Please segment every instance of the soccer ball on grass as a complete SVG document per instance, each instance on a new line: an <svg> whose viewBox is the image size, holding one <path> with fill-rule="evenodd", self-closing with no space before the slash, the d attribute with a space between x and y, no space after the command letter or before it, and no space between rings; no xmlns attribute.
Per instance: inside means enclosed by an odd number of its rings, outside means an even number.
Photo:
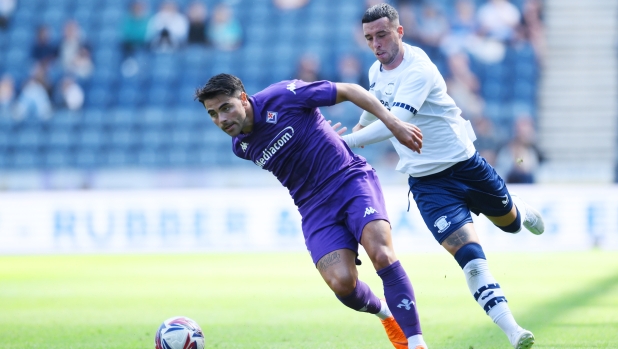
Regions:
<svg viewBox="0 0 618 349"><path fill-rule="evenodd" d="M193 320L187 317L181 316L176 316L168 319L164 321L156 332L155 341L155 349L203 349L205 345L204 342L204 335L199 325Z"/></svg>

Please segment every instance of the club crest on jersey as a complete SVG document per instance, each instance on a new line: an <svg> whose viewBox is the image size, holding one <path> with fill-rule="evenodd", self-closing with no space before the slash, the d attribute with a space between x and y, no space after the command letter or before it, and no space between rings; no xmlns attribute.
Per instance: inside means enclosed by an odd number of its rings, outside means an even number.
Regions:
<svg viewBox="0 0 618 349"><path fill-rule="evenodd" d="M392 95L394 91L394 83L389 83L383 92L387 95Z"/></svg>
<svg viewBox="0 0 618 349"><path fill-rule="evenodd" d="M271 111L267 111L267 113L266 122L274 124L278 123L277 122L277 120L278 112Z"/></svg>
<svg viewBox="0 0 618 349"><path fill-rule="evenodd" d="M447 216L441 216L435 221L434 226L434 227L438 228L438 233L443 233L446 229L450 227L451 224L452 223L446 220Z"/></svg>

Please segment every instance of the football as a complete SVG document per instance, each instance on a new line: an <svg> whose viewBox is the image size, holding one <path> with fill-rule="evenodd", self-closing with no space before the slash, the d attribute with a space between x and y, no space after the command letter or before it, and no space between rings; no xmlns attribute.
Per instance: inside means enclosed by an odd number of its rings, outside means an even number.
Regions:
<svg viewBox="0 0 618 349"><path fill-rule="evenodd" d="M187 317L182 316L178 316L167 319L163 322L157 331L155 337L155 349L203 349L205 345L203 332L198 324L193 320Z"/></svg>

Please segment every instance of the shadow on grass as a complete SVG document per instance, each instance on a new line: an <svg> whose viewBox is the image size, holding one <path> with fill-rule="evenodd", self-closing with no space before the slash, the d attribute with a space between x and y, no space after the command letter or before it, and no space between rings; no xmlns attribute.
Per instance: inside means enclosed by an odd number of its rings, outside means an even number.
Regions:
<svg viewBox="0 0 618 349"><path fill-rule="evenodd" d="M596 338L599 341L604 343L598 346L591 345L596 339L590 337L589 328L596 328L604 332L601 326L613 326L609 324L591 324L583 322L590 318L587 315L581 323L570 322L563 324L559 324L561 318L565 317L575 309L590 306L599 298L610 292L614 292L618 285L618 270L609 276L567 295L551 300L536 306L525 313L516 315L516 319L519 324L533 331L537 340L534 348L565 348L564 338L580 339L582 343L572 342L565 347L574 348L618 348L618 336L607 333L607 338ZM502 332L488 319L486 325L471 328L468 332L452 338L452 343L461 343L457 346L465 349L500 348L511 348ZM491 336L484 336L483 342L479 341L479 333L487 334L491 332ZM550 338L540 335L545 332L552 332ZM559 331L560 339L551 330ZM581 333L580 337L575 333Z"/></svg>

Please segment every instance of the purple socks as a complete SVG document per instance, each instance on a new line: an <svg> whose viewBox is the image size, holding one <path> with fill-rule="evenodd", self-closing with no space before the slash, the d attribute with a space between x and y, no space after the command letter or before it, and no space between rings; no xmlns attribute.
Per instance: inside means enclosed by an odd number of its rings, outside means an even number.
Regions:
<svg viewBox="0 0 618 349"><path fill-rule="evenodd" d="M413 288L411 283L404 269L401 265L399 260L389 266L378 271L377 274L382 278L383 282L386 301L391 312L407 338L415 335L422 334Z"/></svg>
<svg viewBox="0 0 618 349"><path fill-rule="evenodd" d="M368 285L358 279L354 291L350 295L343 297L336 296L344 305L357 311L370 313L375 314L379 312L381 308L381 303L379 298L373 294Z"/></svg>

